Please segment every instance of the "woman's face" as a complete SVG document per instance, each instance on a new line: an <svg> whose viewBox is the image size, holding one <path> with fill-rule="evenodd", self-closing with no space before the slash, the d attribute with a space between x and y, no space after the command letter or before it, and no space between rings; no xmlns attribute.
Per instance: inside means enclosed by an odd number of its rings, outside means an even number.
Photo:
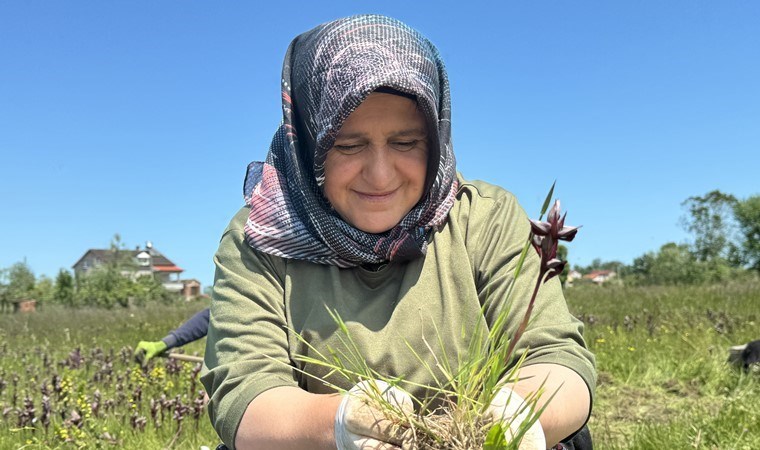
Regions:
<svg viewBox="0 0 760 450"><path fill-rule="evenodd" d="M418 110L416 102L408 98L392 94L375 92L370 94L364 102L346 119L332 147L326 157L324 191L327 198L342 218L355 227L369 233L381 233L394 227L420 200L424 190L428 155L427 127L423 113Z"/></svg>

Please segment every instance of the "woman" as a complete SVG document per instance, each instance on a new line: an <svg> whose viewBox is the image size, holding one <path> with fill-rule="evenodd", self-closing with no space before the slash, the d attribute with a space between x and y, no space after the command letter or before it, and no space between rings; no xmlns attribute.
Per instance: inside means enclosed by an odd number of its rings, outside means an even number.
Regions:
<svg viewBox="0 0 760 450"><path fill-rule="evenodd" d="M353 387L317 365L298 362L295 355L315 356L315 351L341 348L341 337L328 309L342 317L368 365L388 376L400 376L412 386L434 384L432 375L407 348L430 349L422 355L431 366L444 355L454 361L468 349L467 330L490 325L504 303L518 256L529 233L529 219L508 192L485 183L465 181L457 176L451 142L449 89L445 70L436 48L423 36L396 20L381 16L368 15L345 18L319 26L293 39L285 57L282 80L283 122L274 136L266 162L250 164L245 183L246 206L230 221L215 258L217 267L206 356L209 371L202 379L211 396L210 418L226 445L234 448L299 449L399 448L402 444L390 431L363 422L347 395L340 395L316 378L326 379L346 390ZM537 433L551 446L579 429L588 418L594 381L593 358L583 344L580 323L568 313L557 278L542 286L531 324L516 348L527 354L520 380L511 389L524 398L537 389L545 379L545 390L557 393L541 415ZM512 294L514 302L506 332L516 331L538 272L538 258L531 254ZM421 389L408 388L414 396L425 397Z"/></svg>

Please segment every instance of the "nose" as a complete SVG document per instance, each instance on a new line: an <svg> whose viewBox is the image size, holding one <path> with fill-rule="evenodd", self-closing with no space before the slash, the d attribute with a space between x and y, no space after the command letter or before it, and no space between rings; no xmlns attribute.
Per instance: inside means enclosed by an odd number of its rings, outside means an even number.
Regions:
<svg viewBox="0 0 760 450"><path fill-rule="evenodd" d="M363 176L370 186L379 191L384 189L390 187L392 182L395 177L395 165L394 152L386 146L373 146L369 152L365 152L367 156L363 169Z"/></svg>

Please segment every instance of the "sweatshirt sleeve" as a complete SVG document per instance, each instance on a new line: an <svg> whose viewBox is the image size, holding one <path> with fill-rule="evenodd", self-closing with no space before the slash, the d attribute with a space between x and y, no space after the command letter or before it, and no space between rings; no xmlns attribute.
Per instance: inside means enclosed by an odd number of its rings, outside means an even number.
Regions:
<svg viewBox="0 0 760 450"><path fill-rule="evenodd" d="M265 390L280 386L297 386L289 355L289 347L284 300L284 260L252 250L245 241L243 228L248 211L245 207L237 214L223 235L217 252L214 258L216 269L211 308L209 329L205 353L205 364L208 370L201 378L210 398L208 409L212 424L227 447L233 450L237 429L250 402Z"/></svg>
<svg viewBox="0 0 760 450"><path fill-rule="evenodd" d="M165 337L161 340L167 345L167 349L171 349L177 347L181 347L189 343L205 337L207 335L209 320L209 308L205 308L197 313L187 321L183 323L180 327L172 331Z"/></svg>

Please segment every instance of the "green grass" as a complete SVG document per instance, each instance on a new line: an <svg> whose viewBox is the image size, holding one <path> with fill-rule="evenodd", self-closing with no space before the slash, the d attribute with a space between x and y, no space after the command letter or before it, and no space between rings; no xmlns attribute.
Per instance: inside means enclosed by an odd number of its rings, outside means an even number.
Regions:
<svg viewBox="0 0 760 450"><path fill-rule="evenodd" d="M597 449L754 449L760 441L760 409L756 407L760 392L760 374L745 374L726 365L727 347L760 338L760 281L705 287L645 287L639 288L580 286L566 290L570 309L586 323L585 337L597 358L599 381L590 425ZM203 410L197 424L191 413L186 411L180 432L171 410L157 428L150 415L150 399L172 399L179 395L182 405L191 406L201 386L193 372L194 364L180 363L178 374L169 374L165 358L147 368L146 378L130 358L132 349L140 339L157 340L206 305L198 303L184 303L172 306L156 305L141 309L88 310L43 309L34 314L0 314L0 387L0 444L0 449L35 448L199 448L202 444L212 448L219 442ZM67 380L66 396L50 395L53 412L47 432L41 424L41 385L51 385L54 373ZM65 422L73 408L85 414L98 389L103 403L110 398L114 403L112 410L84 418L81 429ZM28 395L33 401L37 423L29 429L18 428L18 409L23 410L23 398ZM95 375L112 352L113 373L111 380L95 382ZM86 360L77 369L61 364L77 346ZM202 353L204 344L202 340L185 348L186 354ZM147 421L142 431L132 426L133 416ZM136 387L141 387L141 401L133 399ZM12 383L14 374L19 375L16 388ZM63 429L72 441L65 443Z"/></svg>
<svg viewBox="0 0 760 450"><path fill-rule="evenodd" d="M592 286L568 289L567 296L571 310L586 322L585 338L596 356L599 375L595 406L590 425L598 449L661 449L666 448L691 449L754 449L760 441L760 410L755 406L760 394L760 376L735 370L726 363L729 346L760 338L758 323L760 282L704 287L607 288Z"/></svg>
<svg viewBox="0 0 760 450"><path fill-rule="evenodd" d="M206 305L195 302L168 306L157 305L147 308L102 310L92 309L70 310L49 307L32 314L0 314L0 424L0 449L73 448L139 448L146 449L215 447L219 441L209 422L206 412L196 401L202 388L197 375L198 368L194 364L159 358L153 360L143 371L132 359L132 348L141 340L157 340ZM23 427L19 413L25 410L23 401L27 396L33 402L36 423ZM51 409L47 430L43 424L42 386L47 388ZM184 352L202 354L205 342L201 340L186 347ZM84 360L77 366L70 358L70 352L78 347ZM151 399L156 405L156 421L151 415ZM72 420L72 410L81 417L81 421ZM97 408L91 406L100 396ZM61 382L54 383L56 375Z"/></svg>

